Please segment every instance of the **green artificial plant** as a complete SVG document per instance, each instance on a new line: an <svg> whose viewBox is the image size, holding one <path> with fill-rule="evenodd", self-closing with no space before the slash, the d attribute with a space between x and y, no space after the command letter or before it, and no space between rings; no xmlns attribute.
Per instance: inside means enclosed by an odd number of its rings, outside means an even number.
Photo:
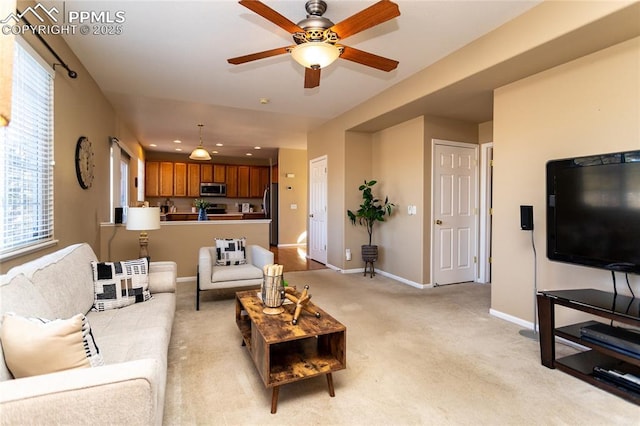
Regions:
<svg viewBox="0 0 640 426"><path fill-rule="evenodd" d="M363 185L360 185L359 190L362 191L362 203L359 208L355 213L350 210L346 211L353 226L357 223L366 227L369 238L369 244L371 246L373 229L375 222L380 221L385 221L384 215L391 215L393 206L395 208L395 204L389 202L388 197L385 197L384 203L381 203L379 199L375 198L372 192L372 187L378 182L374 180L368 182L365 180Z"/></svg>

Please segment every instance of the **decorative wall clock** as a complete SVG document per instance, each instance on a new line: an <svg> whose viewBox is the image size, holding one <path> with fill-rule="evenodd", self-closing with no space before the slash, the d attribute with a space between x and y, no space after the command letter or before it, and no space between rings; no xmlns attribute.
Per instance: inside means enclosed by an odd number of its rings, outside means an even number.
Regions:
<svg viewBox="0 0 640 426"><path fill-rule="evenodd" d="M94 157L92 145L87 137L81 136L78 140L76 145L75 158L76 173L79 184L84 189L90 188L94 179Z"/></svg>

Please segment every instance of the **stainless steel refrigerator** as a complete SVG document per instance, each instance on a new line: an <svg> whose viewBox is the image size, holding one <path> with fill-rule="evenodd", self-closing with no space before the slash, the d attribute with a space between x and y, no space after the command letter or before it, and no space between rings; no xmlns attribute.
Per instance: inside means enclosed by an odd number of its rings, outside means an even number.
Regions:
<svg viewBox="0 0 640 426"><path fill-rule="evenodd" d="M269 187L265 188L263 199L263 204L267 218L271 218L269 237L270 245L274 246L278 246L278 183L272 183Z"/></svg>

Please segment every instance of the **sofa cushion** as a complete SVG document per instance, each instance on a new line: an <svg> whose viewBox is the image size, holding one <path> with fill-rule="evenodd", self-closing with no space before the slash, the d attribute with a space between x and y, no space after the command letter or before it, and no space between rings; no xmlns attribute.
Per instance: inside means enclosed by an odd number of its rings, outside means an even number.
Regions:
<svg viewBox="0 0 640 426"><path fill-rule="evenodd" d="M28 318L8 313L3 316L3 322L0 331L0 337L7 366L15 378L26 377L71 369L103 365L103 360L95 341L88 321L83 314L78 314L68 319L59 319L51 321L39 318Z"/></svg>
<svg viewBox="0 0 640 426"><path fill-rule="evenodd" d="M211 282L215 283L215 282L238 281L245 280L262 279L263 275L261 269L249 264L243 264L245 265L225 266L226 267L216 266L212 267L212 275Z"/></svg>
<svg viewBox="0 0 640 426"><path fill-rule="evenodd" d="M98 260L89 244L83 243L70 246L11 269L7 274L23 273L34 285L51 308L54 315L48 318L69 318L78 313L87 313L93 305L93 287L90 261Z"/></svg>
<svg viewBox="0 0 640 426"><path fill-rule="evenodd" d="M145 257L140 259L116 262L91 262L93 275L94 291L94 310L101 311L119 308L133 304L148 301L151 297L149 286L148 261Z"/></svg>
<svg viewBox="0 0 640 426"><path fill-rule="evenodd" d="M215 265L219 266L242 265L247 263L246 258L246 238L227 239L215 238L216 250L216 258Z"/></svg>

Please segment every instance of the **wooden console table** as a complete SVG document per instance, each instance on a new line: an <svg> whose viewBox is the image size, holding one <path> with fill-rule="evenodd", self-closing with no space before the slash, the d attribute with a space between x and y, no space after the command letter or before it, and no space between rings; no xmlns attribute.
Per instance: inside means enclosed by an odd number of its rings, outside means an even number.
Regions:
<svg viewBox="0 0 640 426"><path fill-rule="evenodd" d="M321 375L326 375L330 397L335 396L332 377L332 372L346 368L346 327L328 314L310 302L309 308L321 314L319 318L305 312L301 313L296 325L292 324L294 304L285 305L283 314L269 315L263 313L264 306L257 294L259 290L249 290L236 293L236 323L241 332L243 340L266 387L272 389L271 413L276 413L279 389L281 385Z"/></svg>
<svg viewBox="0 0 640 426"><path fill-rule="evenodd" d="M593 289L579 289L575 290L543 291L537 294L540 337L541 360L543 365L549 368L556 368L591 384L640 405L640 393L593 376L593 371L596 366L609 369L614 369L630 373L640 377L640 355L636 356L582 338L580 328L597 323L594 320L557 328L555 326L555 306L558 305L584 312L631 326L640 327L640 299ZM563 338L588 348L588 350L556 360L555 347L555 336Z"/></svg>

